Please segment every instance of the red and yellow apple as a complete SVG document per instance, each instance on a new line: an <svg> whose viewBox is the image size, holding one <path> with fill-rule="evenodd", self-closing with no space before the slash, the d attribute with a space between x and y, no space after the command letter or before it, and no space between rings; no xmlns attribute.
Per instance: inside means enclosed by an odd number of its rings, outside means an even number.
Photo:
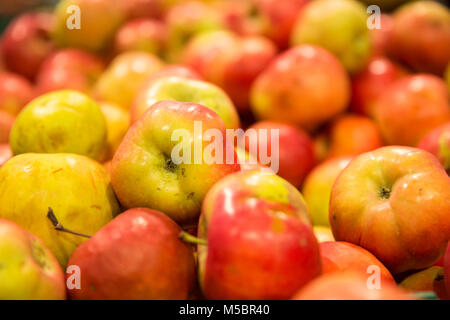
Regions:
<svg viewBox="0 0 450 320"><path fill-rule="evenodd" d="M438 158L440 162L443 166L446 171L450 174L450 122L436 128L430 132L419 142L418 147L422 149L426 150L430 152Z"/></svg>

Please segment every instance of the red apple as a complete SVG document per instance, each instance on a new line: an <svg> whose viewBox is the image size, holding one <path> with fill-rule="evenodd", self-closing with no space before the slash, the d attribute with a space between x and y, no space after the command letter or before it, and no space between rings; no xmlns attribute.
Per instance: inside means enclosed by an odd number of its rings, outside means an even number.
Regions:
<svg viewBox="0 0 450 320"><path fill-rule="evenodd" d="M169 3L178 1L168 0L118 0L118 3L121 8L126 14L127 17L132 19L135 18L162 18L164 14L167 9Z"/></svg>
<svg viewBox="0 0 450 320"><path fill-rule="evenodd" d="M0 72L0 109L9 113L14 116L18 114L23 107L33 98L34 94L34 89L31 83L25 78L17 74L12 73L8 72Z"/></svg>
<svg viewBox="0 0 450 320"><path fill-rule="evenodd" d="M164 214L158 211L140 208L134 208L119 215L76 249L68 262L68 266L74 265L80 267L81 277L81 289L68 289L69 298L74 299L116 299L184 299L188 298L195 285L195 261L190 246L179 239L179 235L182 230L177 224Z"/></svg>
<svg viewBox="0 0 450 320"><path fill-rule="evenodd" d="M436 128L430 132L422 139L418 145L419 148L426 150L430 152L437 157L449 175L450 175L450 122Z"/></svg>
<svg viewBox="0 0 450 320"><path fill-rule="evenodd" d="M5 144L0 144L0 167L13 156L12 151L8 143L3 143Z"/></svg>
<svg viewBox="0 0 450 320"><path fill-rule="evenodd" d="M372 54L375 58L375 56L382 56L388 53L389 44L392 36L393 24L393 17L389 14L382 13L380 16L380 28L375 28L370 30L372 38Z"/></svg>

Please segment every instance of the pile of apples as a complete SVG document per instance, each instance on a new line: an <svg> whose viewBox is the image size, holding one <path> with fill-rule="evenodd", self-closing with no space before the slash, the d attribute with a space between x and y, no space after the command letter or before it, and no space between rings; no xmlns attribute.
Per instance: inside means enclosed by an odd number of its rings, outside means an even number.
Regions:
<svg viewBox="0 0 450 320"><path fill-rule="evenodd" d="M10 22L0 37L0 299L419 299L426 291L441 299L450 299L450 37L450 9L434 1L370 0L60 0L56 6L22 13ZM228 130L279 130L278 150L268 149L268 155L277 154L278 171L273 173L250 145L235 146L223 143L223 162L175 163L170 155L177 143L172 137L179 128L189 133L188 150L199 144L205 152L204 133L211 128L225 136ZM381 6L381 16L366 13L370 4ZM274 145L259 135L257 150ZM256 166L240 165L238 159L259 160ZM202 123L201 135L194 134L198 121ZM225 154L233 154L233 162L225 161Z"/></svg>

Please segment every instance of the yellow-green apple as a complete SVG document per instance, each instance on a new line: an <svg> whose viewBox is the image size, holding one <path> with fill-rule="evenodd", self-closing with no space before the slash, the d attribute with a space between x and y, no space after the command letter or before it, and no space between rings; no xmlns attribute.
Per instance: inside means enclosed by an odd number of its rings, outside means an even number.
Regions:
<svg viewBox="0 0 450 320"><path fill-rule="evenodd" d="M414 74L398 80L385 90L379 97L374 107L374 115L375 121L386 144L394 144L412 146L416 146L423 137L431 130L438 126L450 121L450 113L449 94L443 80L435 76L428 74Z"/></svg>
<svg viewBox="0 0 450 320"><path fill-rule="evenodd" d="M329 226L330 224L328 216L329 216L329 205L332 187L335 181L344 168L347 166L351 159L351 157L340 157L334 158L321 163L312 170L306 179L302 189L302 193L306 202L314 225Z"/></svg>
<svg viewBox="0 0 450 320"><path fill-rule="evenodd" d="M91 51L100 51L106 48L111 42L116 31L123 22L125 18L125 14L122 10L117 0L61 0L55 8L53 15L54 21L51 32L52 38L59 46L79 48Z"/></svg>
<svg viewBox="0 0 450 320"><path fill-rule="evenodd" d="M98 80L94 89L94 96L102 100L113 102L124 108L129 109L136 93L147 77L160 70L163 66L163 62L153 54L141 51L128 51L116 56L108 67Z"/></svg>
<svg viewBox="0 0 450 320"><path fill-rule="evenodd" d="M348 75L340 62L331 53L319 47L310 45L301 45L290 49L279 55L257 78L253 84L251 94L252 112L260 119L286 122L298 125L308 129L314 128L345 110L350 99L350 83Z"/></svg>
<svg viewBox="0 0 450 320"><path fill-rule="evenodd" d="M64 273L55 257L45 245L41 239L26 231L16 224L10 221L0 218L0 300L57 300L66 299Z"/></svg>
<svg viewBox="0 0 450 320"><path fill-rule="evenodd" d="M2 35L1 48L1 52L2 58L8 70L18 73L30 79L33 79L38 70L42 62L54 49L54 45L49 39L49 34L52 23L52 15L45 12L24 13L12 21Z"/></svg>
<svg viewBox="0 0 450 320"><path fill-rule="evenodd" d="M367 25L367 18L366 9L362 4L355 0L320 0L309 2L301 12L295 25L292 33L291 40L291 45L308 44L313 44L325 48L334 54L343 64L349 72L354 73L360 70L364 67L371 55L371 51L372 43L370 31Z"/></svg>
<svg viewBox="0 0 450 320"><path fill-rule="evenodd" d="M406 75L406 72L397 64L391 60L385 57L373 57L361 71L352 78L352 91L351 110L362 115L372 116L374 112L373 109L377 99L385 90L397 80Z"/></svg>
<svg viewBox="0 0 450 320"><path fill-rule="evenodd" d="M318 225L314 225L313 228L314 234L317 239L318 242L320 243L328 241L335 241L331 228L326 226Z"/></svg>
<svg viewBox="0 0 450 320"><path fill-rule="evenodd" d="M244 113L249 111L249 97L251 85L256 78L267 66L276 55L277 49L271 41L261 36L238 36L228 31L216 31L202 33L194 37L183 51L181 55L181 61L200 73L205 79L218 85L226 91L240 111Z"/></svg>
<svg viewBox="0 0 450 320"><path fill-rule="evenodd" d="M334 236L339 241L347 241L363 247L375 255L394 274L410 270L422 269L430 266L441 257L450 238L450 179L437 159L431 154L421 149L397 146L388 146L358 156L352 160L335 181L331 195L329 217Z"/></svg>
<svg viewBox="0 0 450 320"><path fill-rule="evenodd" d="M41 238L64 268L70 256L74 249L86 239L82 237L57 231L46 216L50 206L63 226L75 231L90 235L94 233L113 218L119 211L118 204L111 186L108 174L101 164L84 156L72 154L37 154L29 153L16 156L7 161L0 169L0 218L4 218L15 222L28 231Z"/></svg>
<svg viewBox="0 0 450 320"><path fill-rule="evenodd" d="M107 129L104 117L97 103L83 93L72 90L59 90L42 95L29 102L17 117L10 134L10 145L15 155L29 152L42 153L72 153L89 156L94 159L99 159L106 146Z"/></svg>
<svg viewBox="0 0 450 320"><path fill-rule="evenodd" d="M167 100L171 100L183 102L190 102L200 104L209 108L218 114L224 122L227 129L235 129L239 127L239 117L233 103L226 93L219 87L211 83L201 80L189 79L185 77L170 76L153 78L144 84L137 93L130 112L131 116L131 123L135 122L153 105L158 101Z"/></svg>
<svg viewBox="0 0 450 320"><path fill-rule="evenodd" d="M0 167L13 156L12 153L12 151L8 143L2 143L4 144L0 144Z"/></svg>
<svg viewBox="0 0 450 320"><path fill-rule="evenodd" d="M5 111L0 110L0 143L8 143L10 138L10 134L16 118L9 113Z"/></svg>
<svg viewBox="0 0 450 320"><path fill-rule="evenodd" d="M434 292L441 300L448 299L445 286L444 275L444 268L437 266L433 266L415 273L406 277L399 283L399 287L407 291L419 293L420 292Z"/></svg>
<svg viewBox="0 0 450 320"><path fill-rule="evenodd" d="M0 72L0 110L5 111L9 113L15 117L25 105L33 98L34 94L34 89L31 83L27 79L23 77L18 74L7 72Z"/></svg>
<svg viewBox="0 0 450 320"><path fill-rule="evenodd" d="M113 158L111 172L112 184L120 202L124 208L144 207L160 210L180 224L195 223L200 213L200 208L204 197L213 184L228 174L239 170L234 149L234 144L227 142L224 123L220 116L209 108L198 104L193 103L165 100L156 103L143 114L129 129ZM204 142L209 139L214 139L215 144ZM211 131L215 132L218 136L208 136Z"/></svg>
<svg viewBox="0 0 450 320"><path fill-rule="evenodd" d="M161 55L165 46L166 38L166 31L165 24L158 20L142 18L132 20L122 25L115 35L114 42L114 52L119 53L137 50L148 52L157 55Z"/></svg>
<svg viewBox="0 0 450 320"><path fill-rule="evenodd" d="M316 159L313 141L306 132L301 129L291 125L277 122L265 121L261 121L255 123L247 129L247 132L254 131L256 138L252 141L247 140L245 144L246 150L261 163L274 168L273 163L266 163L260 156L266 157L272 161L276 161L277 170L276 174L283 178L296 187L300 187L307 175L316 164ZM272 131L276 131L277 140L272 139L273 136Z"/></svg>
<svg viewBox="0 0 450 320"><path fill-rule="evenodd" d="M201 240L207 242L198 244L199 274L203 295L208 299L287 299L321 272L319 247L311 226L305 202L297 189L285 180L274 174L254 170L232 174L222 179L210 189L204 201L199 224L198 235Z"/></svg>
<svg viewBox="0 0 450 320"><path fill-rule="evenodd" d="M420 142L418 146L420 148L426 150L430 152L437 157L449 175L450 175L450 122L443 125L436 128L427 134Z"/></svg>
<svg viewBox="0 0 450 320"><path fill-rule="evenodd" d="M38 93L40 94L63 89L71 89L81 91L86 93L90 93L92 88L104 69L104 64L101 58L89 52L79 49L73 49L69 48L56 51L45 60L44 60L36 77L36 84Z"/></svg>
<svg viewBox="0 0 450 320"><path fill-rule="evenodd" d="M372 42L372 56L375 57L383 56L388 54L392 34L393 26L393 20L392 15L383 13L379 17L379 26L375 28L370 29L371 38Z"/></svg>
<svg viewBox="0 0 450 320"><path fill-rule="evenodd" d="M393 27L389 49L390 53L416 70L423 72L433 72L442 75L450 59L450 11L443 5L433 1L415 1L406 4L396 10L393 16Z"/></svg>
<svg viewBox="0 0 450 320"><path fill-rule="evenodd" d="M68 290L68 294L71 299L112 299L116 300L141 299L163 300L172 299L187 299L195 287L196 279L194 258L191 246L178 238L182 229L172 220L164 214L158 211L142 208L133 208L119 215L77 248L70 259L68 265L79 266L81 275L80 289L74 289Z"/></svg>

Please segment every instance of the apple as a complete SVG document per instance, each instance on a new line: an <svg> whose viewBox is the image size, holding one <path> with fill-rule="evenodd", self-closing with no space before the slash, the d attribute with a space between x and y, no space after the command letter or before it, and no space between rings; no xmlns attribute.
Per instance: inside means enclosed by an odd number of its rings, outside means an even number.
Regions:
<svg viewBox="0 0 450 320"><path fill-rule="evenodd" d="M443 5L433 1L416 1L404 5L394 12L393 28L389 49L390 53L416 70L422 72L433 72L442 75L449 61L450 55L450 11Z"/></svg>
<svg viewBox="0 0 450 320"><path fill-rule="evenodd" d="M408 276L400 282L399 287L407 291L412 292L433 292L441 299L447 299L444 277L444 271L443 267L433 266L421 271L420 271Z"/></svg>
<svg viewBox="0 0 450 320"><path fill-rule="evenodd" d="M329 205L332 188L335 181L344 168L347 166L351 159L348 155L347 157L341 157L333 158L321 163L312 170L306 178L305 182L302 189L302 193L307 204L314 225L326 226L330 226L329 217Z"/></svg>
<svg viewBox="0 0 450 320"><path fill-rule="evenodd" d="M2 267L0 274L0 299L5 300L61 300L65 299L65 284L63 272L55 257L40 239L34 235L26 231L16 224L10 221L4 219L0 219L0 264Z"/></svg>
<svg viewBox="0 0 450 320"><path fill-rule="evenodd" d="M77 248L72 255L67 265L79 266L81 274L81 288L68 290L69 298L77 300L126 300L131 299L135 300L146 299L156 300L181 299L187 299L195 286L195 262L191 247L178 238L182 229L172 220L164 214L158 211L141 208L133 208L119 215Z"/></svg>
<svg viewBox="0 0 450 320"><path fill-rule="evenodd" d="M436 158L422 149L398 146L388 146L361 155L352 160L339 176L334 184L331 196L329 217L334 236L339 241L346 241L360 246L370 251L394 274L411 270L423 269L432 265L443 253L450 237L450 179Z"/></svg>
<svg viewBox="0 0 450 320"><path fill-rule="evenodd" d="M445 283L447 291L447 294L450 298L450 245L449 243L445 252L444 259L444 275Z"/></svg>
<svg viewBox="0 0 450 320"><path fill-rule="evenodd" d="M362 115L372 116L374 112L373 109L378 97L397 80L405 76L406 72L397 64L391 60L385 57L373 57L361 71L352 78L352 93L351 110Z"/></svg>
<svg viewBox="0 0 450 320"><path fill-rule="evenodd" d="M54 50L54 45L49 39L49 34L53 18L51 14L44 12L32 12L23 14L14 19L3 33L1 44L1 52L2 58L8 70L18 73L32 80L39 69L41 62Z"/></svg>
<svg viewBox="0 0 450 320"><path fill-rule="evenodd" d="M430 152L437 157L449 175L450 175L450 122L443 125L436 128L430 132L419 142L418 147L422 149L426 150Z"/></svg>
<svg viewBox="0 0 450 320"><path fill-rule="evenodd" d="M365 276L360 273L352 271L342 272L331 273L326 274L310 282L291 299L296 300L414 300L414 297L396 286L391 284L386 284L379 289L375 288L369 288L367 282L369 276Z"/></svg>
<svg viewBox="0 0 450 320"><path fill-rule="evenodd" d="M245 149L240 146L236 146L235 149L237 157L237 159L239 159L240 166L240 170L243 171L259 170L267 172L272 172L270 168L267 166L260 163L257 158L248 153Z"/></svg>
<svg viewBox="0 0 450 320"><path fill-rule="evenodd" d="M316 164L316 157L312 140L306 132L299 128L287 124L267 121L261 121L255 123L246 130L251 131L255 131L257 139L252 142L257 144L253 147L248 140L245 146L247 151L260 162L268 166L268 164L261 161L260 155L263 154L269 157L279 157L271 161L277 161L278 175L286 180L296 187L300 187L306 176ZM273 142L271 138L273 130L277 130L278 140ZM277 150L272 150L272 148L277 148ZM273 164L269 165L273 167Z"/></svg>
<svg viewBox="0 0 450 320"><path fill-rule="evenodd" d="M41 238L64 268L71 254L86 238L58 231L46 217L50 206L53 210L55 215L63 226L75 231L91 235L112 219L120 210L110 183L108 173L100 164L86 157L73 154L44 154L28 153L13 157L0 168L0 217L15 222L28 231Z"/></svg>
<svg viewBox="0 0 450 320"><path fill-rule="evenodd" d="M200 213L200 208L204 197L213 184L228 174L239 170L233 144L226 143L225 126L219 115L207 107L193 103L165 100L156 103L143 114L129 129L113 158L111 166L112 184L120 202L124 208L144 207L160 210L180 224L188 224L195 223ZM206 151L210 144L203 143L206 133L210 129L214 129L220 133L223 138L221 147L215 151L216 157ZM233 156L233 163L229 164L220 155L221 153L224 158L227 154ZM189 154L183 152L183 159L179 159L181 151L177 149L182 146L182 150L195 150ZM175 138L178 132L189 137Z"/></svg>
<svg viewBox="0 0 450 320"><path fill-rule="evenodd" d="M291 40L291 45L308 44L312 44L320 46L328 50L338 58L349 72L354 73L362 69L366 64L371 55L371 50L372 43L370 31L367 26L367 18L366 9L362 4L355 0L321 0L309 2L301 12L295 25L292 33Z"/></svg>
<svg viewBox="0 0 450 320"><path fill-rule="evenodd" d="M330 241L335 241L331 228L326 226L316 225L317 226L313 226L313 231L316 238L319 243L319 244L323 242Z"/></svg>
<svg viewBox="0 0 450 320"><path fill-rule="evenodd" d="M341 64L331 53L319 47L310 45L301 45L290 49L279 55L257 78L253 84L251 91L251 97L252 111L258 119L286 122L300 126L306 129L312 129L330 119L345 110L349 101L350 93L350 82L345 70Z"/></svg>
<svg viewBox="0 0 450 320"><path fill-rule="evenodd" d="M51 33L52 39L61 47L68 47L79 48L91 51L100 51L105 49L111 42L116 31L123 22L125 18L125 14L121 8L117 0L62 0L57 5L53 13L54 18L54 22ZM78 9L74 10L75 5Z"/></svg>
<svg viewBox="0 0 450 320"><path fill-rule="evenodd" d="M382 13L379 17L379 24L380 22L379 28L377 27L370 30L371 37L372 41L372 57L378 57L383 56L389 53L389 47L392 35L393 25L393 18L391 14Z"/></svg>
<svg viewBox="0 0 450 320"><path fill-rule="evenodd" d="M199 80L204 80L200 74L199 74L191 68L185 65L177 64L170 64L166 65L158 71L149 76L141 87L145 87L149 83L158 78L173 76L190 79ZM139 90L144 91L145 89Z"/></svg>
<svg viewBox="0 0 450 320"><path fill-rule="evenodd" d="M166 31L164 23L158 20L143 18L132 20L122 25L115 35L114 42L114 51L117 53L121 53L127 51L132 51L136 50L145 51L157 55L161 55L165 45L166 39Z"/></svg>
<svg viewBox="0 0 450 320"><path fill-rule="evenodd" d="M387 10L385 11L391 10L397 6L402 4L408 1L409 0L363 0L361 1L368 5L376 5L380 7L383 11Z"/></svg>
<svg viewBox="0 0 450 320"><path fill-rule="evenodd" d="M267 39L261 36L238 36L228 31L217 31L213 32L202 33L194 37L188 44L181 55L181 61L200 73L207 81L210 81L220 86L228 93L240 112L244 113L249 111L249 98L251 85L256 78L276 55L277 49L273 43Z"/></svg>
<svg viewBox="0 0 450 320"><path fill-rule="evenodd" d="M70 48L56 51L46 59L43 62L37 76L36 82L37 90L40 94L63 89L71 89L89 93L98 78L104 69L104 64L100 57L80 49L71 49Z"/></svg>
<svg viewBox="0 0 450 320"><path fill-rule="evenodd" d="M449 64L447 66L446 70L445 75L444 75L447 86L449 91L450 91L450 61Z"/></svg>
<svg viewBox="0 0 450 320"><path fill-rule="evenodd" d="M164 14L167 10L168 5L176 2L181 0L118 0L118 4L123 12L125 12L128 19L141 18L162 18Z"/></svg>
<svg viewBox="0 0 450 320"><path fill-rule="evenodd" d="M307 209L302 197L296 188L277 175L258 171L249 171L232 174L222 179L209 190L205 198L199 223L198 235L201 241L207 241L198 245L198 257L200 282L204 296L208 299L249 299L253 300L268 299L287 299L307 283L320 274L321 270L319 247L310 224Z"/></svg>
<svg viewBox="0 0 450 320"><path fill-rule="evenodd" d="M34 94L34 89L31 83L25 78L17 74L12 73L8 72L0 72L0 110L5 111L9 113L15 117L25 105L33 98Z"/></svg>
<svg viewBox="0 0 450 320"><path fill-rule="evenodd" d="M423 137L431 130L449 121L450 121L450 115L449 94L443 80L435 76L428 74L415 74L403 78L397 81L387 88L384 93L380 95L374 107L374 115L375 121L386 144L394 144L410 146L416 146Z"/></svg>
<svg viewBox="0 0 450 320"><path fill-rule="evenodd" d="M0 167L13 156L11 149L8 143L3 143L5 144L0 144Z"/></svg>
<svg viewBox="0 0 450 320"><path fill-rule="evenodd" d="M51 92L40 96L31 101L19 114L11 130L10 139L10 144L14 154L31 153L73 153L87 156L98 160L106 145L106 139L107 131L104 117L97 103L87 96L78 91L70 90L60 90Z"/></svg>
<svg viewBox="0 0 450 320"><path fill-rule="evenodd" d="M200 80L189 79L185 77L168 76L166 77L159 77L153 78L140 88L136 96L130 111L131 117L131 123L135 122L153 105L158 101L167 100L171 100L183 102L191 102L200 104L209 108L218 114L224 122L226 128L235 129L239 127L239 117L235 107L230 99L224 91L216 85Z"/></svg>
<svg viewBox="0 0 450 320"><path fill-rule="evenodd" d="M8 143L9 141L10 133L14 124L15 120L15 117L8 113L4 111L0 110L0 143Z"/></svg>

